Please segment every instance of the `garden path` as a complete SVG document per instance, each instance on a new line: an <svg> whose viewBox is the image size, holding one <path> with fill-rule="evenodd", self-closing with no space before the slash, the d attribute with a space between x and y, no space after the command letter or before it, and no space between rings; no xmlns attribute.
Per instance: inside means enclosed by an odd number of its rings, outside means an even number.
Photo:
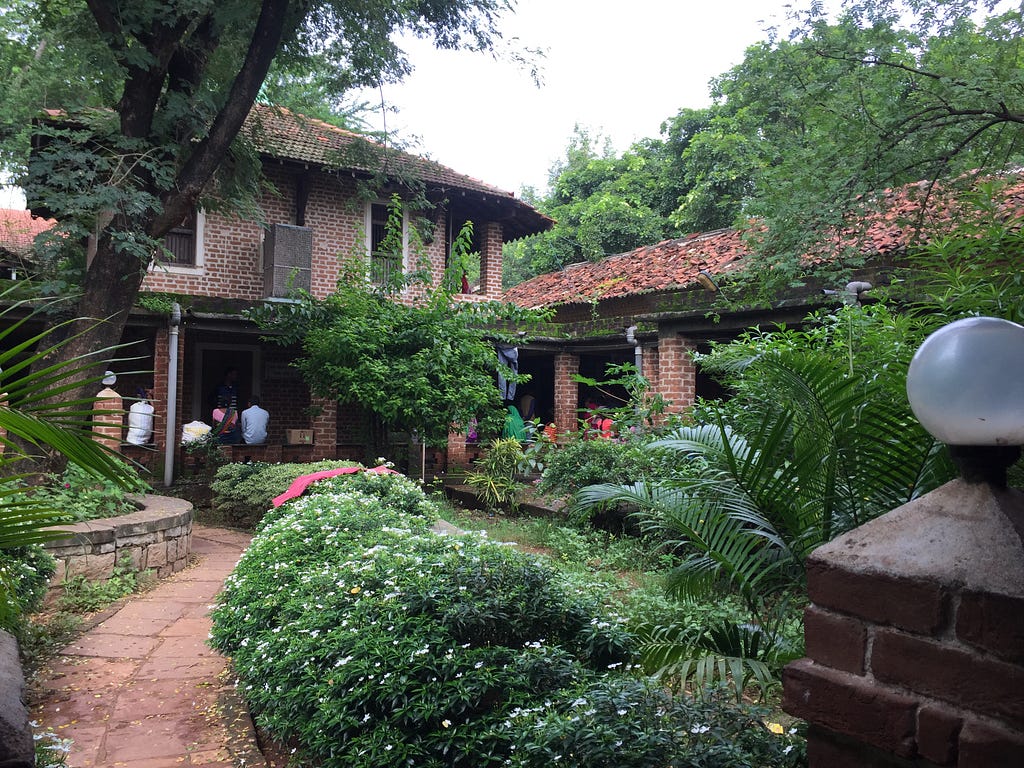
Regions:
<svg viewBox="0 0 1024 768"><path fill-rule="evenodd" d="M252 537L238 531L193 525L192 550L200 562L164 580L153 589L130 600L61 650L60 654L39 671L36 683L42 700L33 707L32 715L43 727L52 729L59 737L74 740L67 763L72 768L167 768L182 766L265 766L247 711L235 691L226 660L206 645L211 623L208 609Z"/></svg>

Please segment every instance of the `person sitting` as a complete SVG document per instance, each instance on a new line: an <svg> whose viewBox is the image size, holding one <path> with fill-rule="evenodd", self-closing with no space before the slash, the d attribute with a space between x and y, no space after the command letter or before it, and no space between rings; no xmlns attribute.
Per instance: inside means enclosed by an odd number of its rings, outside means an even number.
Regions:
<svg viewBox="0 0 1024 768"><path fill-rule="evenodd" d="M128 430L125 441L134 445L146 445L152 443L154 427L154 406L149 402L152 397L152 387L140 388L137 392L137 400L130 406L128 414Z"/></svg>
<svg viewBox="0 0 1024 768"><path fill-rule="evenodd" d="M217 436L218 442L222 444L238 444L241 439L241 434L238 428L238 413L225 398L221 398L218 402L218 406L212 412L213 431Z"/></svg>
<svg viewBox="0 0 1024 768"><path fill-rule="evenodd" d="M241 435L244 443L252 445L265 443L267 438L267 429L269 421L269 412L261 407L259 398L252 396L249 400L249 406L241 414Z"/></svg>

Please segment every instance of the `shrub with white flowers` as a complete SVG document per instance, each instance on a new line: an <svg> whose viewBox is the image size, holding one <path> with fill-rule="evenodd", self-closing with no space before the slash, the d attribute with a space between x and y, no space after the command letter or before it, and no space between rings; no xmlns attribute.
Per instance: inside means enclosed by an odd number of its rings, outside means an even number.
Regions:
<svg viewBox="0 0 1024 768"><path fill-rule="evenodd" d="M602 613L594 599L539 559L477 534L444 536L430 530L437 509L404 478L365 476L317 484L312 493L271 513L227 583L213 615L212 645L232 659L240 688L261 727L278 740L297 746L305 762L323 768L441 767L445 766L539 768L555 765L620 768L769 768L802 765L803 752L793 735L771 733L757 710L669 695L630 673L632 638L620 620Z"/></svg>

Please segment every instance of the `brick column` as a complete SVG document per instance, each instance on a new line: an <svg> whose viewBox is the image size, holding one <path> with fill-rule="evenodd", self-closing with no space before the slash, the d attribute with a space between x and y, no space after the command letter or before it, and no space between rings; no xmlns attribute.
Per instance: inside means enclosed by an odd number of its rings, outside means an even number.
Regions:
<svg viewBox="0 0 1024 768"><path fill-rule="evenodd" d="M106 387L96 395L97 400L94 406L93 420L94 424L92 428L95 441L119 453L121 447L124 416L123 401L121 395L109 387Z"/></svg>
<svg viewBox="0 0 1024 768"><path fill-rule="evenodd" d="M333 399L311 397L311 405L321 408L320 414L312 419L313 441L311 452L311 460L334 459L336 454L338 402Z"/></svg>
<svg viewBox="0 0 1024 768"><path fill-rule="evenodd" d="M810 605L805 614L806 658L789 665L784 672L784 709L810 723L808 748L811 768L893 768L910 765L967 768L1010 768L1024 763L1024 493L956 480L815 550L806 564Z"/></svg>
<svg viewBox="0 0 1024 768"><path fill-rule="evenodd" d="M486 222L481 226L479 231L481 247L480 256L481 278L481 292L489 299L498 300L502 293L502 262L503 232L501 224L496 222Z"/></svg>
<svg viewBox="0 0 1024 768"><path fill-rule="evenodd" d="M658 343L656 389L669 403L667 412L672 413L682 412L693 405L696 395L696 365L692 358L693 345L685 339L675 334L660 336Z"/></svg>
<svg viewBox="0 0 1024 768"><path fill-rule="evenodd" d="M164 327L156 330L154 344L153 396L151 402L154 407L154 442L162 463L163 454L166 444L166 437L168 406L168 384L167 380L169 363L169 330ZM175 423L170 431L176 444L180 443L181 428L184 423L184 408L183 403L185 360L185 326L178 327L178 364L176 381L177 399Z"/></svg>
<svg viewBox="0 0 1024 768"><path fill-rule="evenodd" d="M577 410L579 402L579 384L571 378L579 372L579 356L572 353L561 352L555 355L554 364L554 414L555 424L559 435L574 434L578 431L578 425L579 415Z"/></svg>

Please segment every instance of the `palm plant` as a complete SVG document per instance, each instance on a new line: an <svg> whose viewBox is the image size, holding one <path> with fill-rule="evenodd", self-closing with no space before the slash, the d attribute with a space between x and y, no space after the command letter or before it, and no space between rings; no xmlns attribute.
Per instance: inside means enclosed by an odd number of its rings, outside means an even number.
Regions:
<svg viewBox="0 0 1024 768"><path fill-rule="evenodd" d="M669 452L701 468L654 484L589 486L578 493L574 503L585 508L626 502L636 505L642 528L661 537L679 559L667 582L671 593L681 598L703 598L728 588L741 595L752 619L748 627L733 621L701 630L669 626L642 628L646 639L646 663L650 671L701 687L731 679L739 692L750 678L765 687L769 671L778 669L792 654L779 643L781 625L792 597L804 591L804 563L813 548L931 489L952 476L952 468L937 442L920 427L905 404L893 399L891 383L880 376L852 376L847 364L816 352L782 347L738 361L744 376L757 378L744 403L707 406L705 423L682 428L647 448Z"/></svg>
<svg viewBox="0 0 1024 768"><path fill-rule="evenodd" d="M108 361L112 350L104 349L62 364L47 364L56 350L71 340L52 341L64 325L59 324L37 333L25 332L43 309L16 300L0 310L0 402L0 526L0 552L14 550L67 535L54 527L69 520L65 511L53 507L43 498L24 493L28 480L35 475L36 461L55 454L78 465L93 476L129 487L134 477L132 470L91 438L94 400L61 400L62 395L77 387L82 380L100 380L94 371ZM7 625L20 609L16 597L14 580L6 569L0 568L0 626ZM0 295L0 302L11 297L9 291Z"/></svg>

